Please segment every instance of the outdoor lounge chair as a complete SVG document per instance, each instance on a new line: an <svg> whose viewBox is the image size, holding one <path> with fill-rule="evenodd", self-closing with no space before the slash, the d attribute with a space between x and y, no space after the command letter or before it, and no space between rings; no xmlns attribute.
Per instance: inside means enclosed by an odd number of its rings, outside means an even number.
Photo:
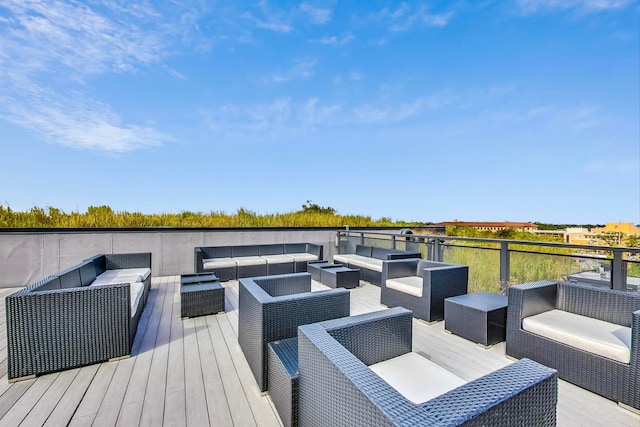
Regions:
<svg viewBox="0 0 640 427"><path fill-rule="evenodd" d="M444 302L445 298L466 294L468 282L468 270L467 266L417 259L385 260L383 264L380 303L390 308L395 307L404 307L413 311L413 317L429 322L444 320Z"/></svg>
<svg viewBox="0 0 640 427"><path fill-rule="evenodd" d="M412 314L401 307L302 326L298 330L299 384L299 426L397 426L512 425L551 426L556 424L557 376L555 371L530 360L525 359L467 383L421 356L412 352ZM426 369L429 373L425 379L423 374Z"/></svg>
<svg viewBox="0 0 640 427"><path fill-rule="evenodd" d="M527 357L557 370L560 378L591 391L640 411L640 294L557 281L547 280L512 286L509 290L506 341L506 354L515 358Z"/></svg>
<svg viewBox="0 0 640 427"><path fill-rule="evenodd" d="M323 291L311 292L311 275L307 272L239 279L238 341L262 392L268 390L267 361L267 346L269 342L296 337L298 326L315 322L347 316L350 312L350 294L348 290L341 288Z"/></svg>

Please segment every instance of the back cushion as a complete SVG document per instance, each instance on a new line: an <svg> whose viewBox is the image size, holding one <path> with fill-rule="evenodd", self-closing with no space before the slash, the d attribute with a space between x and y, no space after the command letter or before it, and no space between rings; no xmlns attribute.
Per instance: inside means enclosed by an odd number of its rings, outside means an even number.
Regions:
<svg viewBox="0 0 640 427"><path fill-rule="evenodd" d="M201 248L204 254L204 259L213 258L228 258L232 256L232 246L221 246L219 247L203 247Z"/></svg>
<svg viewBox="0 0 640 427"><path fill-rule="evenodd" d="M305 243L295 243L291 244L284 244L284 252L285 254L290 253L290 254L295 253L306 253L307 249Z"/></svg>
<svg viewBox="0 0 640 427"><path fill-rule="evenodd" d="M613 323L628 327L631 327L632 319L632 313L640 309L640 294L636 293L606 289L600 289L588 286L569 283L558 283L558 293L557 308L564 311L601 320L606 322Z"/></svg>
<svg viewBox="0 0 640 427"><path fill-rule="evenodd" d="M76 267L60 274L58 276L60 280L60 285L61 289L70 288L80 287L81 285L80 273L80 269Z"/></svg>
<svg viewBox="0 0 640 427"><path fill-rule="evenodd" d="M368 246L358 245L357 244L355 253L358 255L367 257L371 257L372 255L372 247Z"/></svg>
<svg viewBox="0 0 640 427"><path fill-rule="evenodd" d="M236 246L232 247L232 257L253 256L258 256L260 253L260 249L258 245L248 245L244 246Z"/></svg>
<svg viewBox="0 0 640 427"><path fill-rule="evenodd" d="M284 245L282 244L273 244L271 245L261 245L259 248L259 254L262 255L279 255L284 253Z"/></svg>
<svg viewBox="0 0 640 427"><path fill-rule="evenodd" d="M391 250L383 248L373 247L372 250L372 257L377 259L386 260L388 255L391 251Z"/></svg>

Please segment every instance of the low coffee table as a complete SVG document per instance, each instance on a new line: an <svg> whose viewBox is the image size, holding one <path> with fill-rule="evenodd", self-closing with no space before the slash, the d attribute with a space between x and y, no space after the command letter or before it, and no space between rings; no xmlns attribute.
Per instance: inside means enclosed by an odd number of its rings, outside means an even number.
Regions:
<svg viewBox="0 0 640 427"><path fill-rule="evenodd" d="M348 268L340 265L330 266L320 269L320 282L325 285L332 288L342 287L349 289L355 288L359 286L360 274L360 270Z"/></svg>
<svg viewBox="0 0 640 427"><path fill-rule="evenodd" d="M321 269L328 268L339 267L343 265L339 264L335 264L328 261L309 261L307 264L307 272L311 274L312 280L319 282L321 281L320 273Z"/></svg>
<svg viewBox="0 0 640 427"><path fill-rule="evenodd" d="M186 318L219 313L225 311L225 290L215 275L210 273L193 274L181 275L180 291L181 305L181 317Z"/></svg>
<svg viewBox="0 0 640 427"><path fill-rule="evenodd" d="M487 347L505 340L505 331L508 300L507 296L484 292L479 292L446 298L444 304L444 312L445 330Z"/></svg>

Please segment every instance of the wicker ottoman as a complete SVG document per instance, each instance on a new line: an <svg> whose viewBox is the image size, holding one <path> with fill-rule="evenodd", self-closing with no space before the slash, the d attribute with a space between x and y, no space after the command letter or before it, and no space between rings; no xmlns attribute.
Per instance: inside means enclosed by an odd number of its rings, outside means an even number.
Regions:
<svg viewBox="0 0 640 427"><path fill-rule="evenodd" d="M201 274L191 274L181 276L180 296L181 298L181 317L185 318L213 314L225 311L225 290L220 283L215 275L207 273Z"/></svg>
<svg viewBox="0 0 640 427"><path fill-rule="evenodd" d="M320 273L321 269L327 268L340 267L342 264L336 264L326 261L309 261L307 264L307 272L311 274L312 280L319 282L321 281Z"/></svg>
<svg viewBox="0 0 640 427"><path fill-rule="evenodd" d="M320 280L322 284L332 288L342 287L348 289L356 288L359 286L360 274L360 269L353 269L341 266L336 266L334 267L320 268Z"/></svg>
<svg viewBox="0 0 640 427"><path fill-rule="evenodd" d="M445 330L487 347L505 340L506 321L508 300L507 296L484 292L479 292L446 298L444 304L444 312Z"/></svg>
<svg viewBox="0 0 640 427"><path fill-rule="evenodd" d="M268 391L275 406L285 427L294 427L298 425L298 352L297 337L268 343Z"/></svg>

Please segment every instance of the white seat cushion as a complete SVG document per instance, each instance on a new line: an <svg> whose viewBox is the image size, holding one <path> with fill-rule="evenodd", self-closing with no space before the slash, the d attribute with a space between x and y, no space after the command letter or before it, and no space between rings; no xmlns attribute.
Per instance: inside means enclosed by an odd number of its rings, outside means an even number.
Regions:
<svg viewBox="0 0 640 427"><path fill-rule="evenodd" d="M349 266L352 266L366 268L366 264L372 260L372 258L370 258L354 254L349 256L348 260ZM335 260L337 256L334 256L334 260Z"/></svg>
<svg viewBox="0 0 640 427"><path fill-rule="evenodd" d="M268 264L266 259L259 256L245 256L247 257L242 257L234 258L235 261L238 266L243 266Z"/></svg>
<svg viewBox="0 0 640 427"><path fill-rule="evenodd" d="M134 317L136 313L141 296L142 298L144 285L142 282L135 282L130 284L130 293L131 313L131 317Z"/></svg>
<svg viewBox="0 0 640 427"><path fill-rule="evenodd" d="M357 255L353 254L341 254L339 255L337 254L333 256L333 262L336 263L348 264L350 261L352 259Z"/></svg>
<svg viewBox="0 0 640 427"><path fill-rule="evenodd" d="M388 288L392 289L411 295L418 297L422 297L423 293L423 278L416 276L406 276L408 277L403 277L391 279L387 279L385 285Z"/></svg>
<svg viewBox="0 0 640 427"><path fill-rule="evenodd" d="M407 399L416 404L421 404L465 384L464 380L416 353L410 352L403 355L369 366L375 373Z"/></svg>
<svg viewBox="0 0 640 427"><path fill-rule="evenodd" d="M203 268L206 269L223 268L236 267L236 261L232 258L219 258L203 259Z"/></svg>
<svg viewBox="0 0 640 427"><path fill-rule="evenodd" d="M130 274L137 274L141 276L143 281L147 279L150 275L151 273L151 269L149 268L131 268L127 269L119 270Z"/></svg>
<svg viewBox="0 0 640 427"><path fill-rule="evenodd" d="M318 256L312 254L306 253L291 253L289 254L284 254L293 258L295 262L304 261L309 261L318 260Z"/></svg>
<svg viewBox="0 0 640 427"><path fill-rule="evenodd" d="M559 310L552 310L525 318L522 322L522 329L592 353L628 364L630 360L631 348L631 328Z"/></svg>
<svg viewBox="0 0 640 427"><path fill-rule="evenodd" d="M294 258L288 255L264 255L260 257L266 259L267 264L275 264L292 263L294 262Z"/></svg>
<svg viewBox="0 0 640 427"><path fill-rule="evenodd" d="M128 269L119 269L107 270L97 276L100 277L109 278L114 277L137 276L141 276L141 281L146 280L149 276L151 274L151 270L148 268L130 268Z"/></svg>
<svg viewBox="0 0 640 427"><path fill-rule="evenodd" d="M103 285L125 283L129 283L142 282L142 276L138 275L128 275L124 274L116 275L106 275L102 274L96 278L90 285Z"/></svg>
<svg viewBox="0 0 640 427"><path fill-rule="evenodd" d="M382 272L383 261L378 259L373 258L369 258L364 264L363 267L368 269L374 271Z"/></svg>

